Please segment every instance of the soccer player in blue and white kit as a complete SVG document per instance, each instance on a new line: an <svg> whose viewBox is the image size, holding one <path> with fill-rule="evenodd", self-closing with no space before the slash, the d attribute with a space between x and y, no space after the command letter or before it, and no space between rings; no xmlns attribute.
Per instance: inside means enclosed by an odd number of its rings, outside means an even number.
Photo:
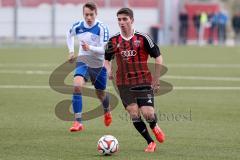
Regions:
<svg viewBox="0 0 240 160"><path fill-rule="evenodd" d="M75 72L74 77L74 90L72 100L73 109L75 118L73 125L70 129L71 132L79 131L83 130L82 117L82 97L81 92L82 88L86 81L90 78L90 79L96 90L96 94L103 106L104 114L104 120L105 126L109 126L112 121L112 117L110 112L109 99L108 95L104 91L106 87L107 79L107 74L106 69L103 65L105 52L104 47L108 40L109 36L108 28L101 22L96 19L97 13L97 7L95 3L91 2L86 2L83 7L83 14L84 20L78 22L74 24L67 34L67 44L69 51L69 62L73 62L75 57L74 52L74 36L78 37L79 43L79 50Z"/></svg>

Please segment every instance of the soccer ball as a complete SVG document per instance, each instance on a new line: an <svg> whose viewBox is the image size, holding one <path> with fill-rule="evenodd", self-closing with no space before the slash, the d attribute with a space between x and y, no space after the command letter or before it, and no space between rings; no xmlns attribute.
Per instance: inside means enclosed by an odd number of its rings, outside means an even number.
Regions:
<svg viewBox="0 0 240 160"><path fill-rule="evenodd" d="M118 151L119 150L119 146L118 141L114 136L110 135L105 135L101 137L98 141L97 148L99 153L101 153L103 155L110 155Z"/></svg>

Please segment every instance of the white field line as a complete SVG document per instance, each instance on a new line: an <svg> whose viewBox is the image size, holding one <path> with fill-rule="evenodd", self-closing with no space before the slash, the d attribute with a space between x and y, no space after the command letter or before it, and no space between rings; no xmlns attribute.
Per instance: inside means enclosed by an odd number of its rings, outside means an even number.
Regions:
<svg viewBox="0 0 240 160"><path fill-rule="evenodd" d="M43 75L48 75L52 73L53 72L48 71L36 70L0 70L0 74L19 74L23 75L21 74L32 75L40 75L38 74Z"/></svg>
<svg viewBox="0 0 240 160"><path fill-rule="evenodd" d="M198 80L215 81L240 81L240 77L215 77L199 76L186 76L170 75L165 75L161 78L166 79L170 79L187 80ZM0 70L0 74L16 74L37 75L49 75L53 72L48 71L38 70L28 70L22 71L24 70Z"/></svg>
<svg viewBox="0 0 240 160"><path fill-rule="evenodd" d="M24 63L26 64L22 63L13 63L11 64L7 63L9 64L4 63L0 63L0 67L8 67L13 68L15 67L20 68L24 67L22 68L27 67L37 67L41 68L52 67L56 67L62 64L56 64L42 63Z"/></svg>
<svg viewBox="0 0 240 160"><path fill-rule="evenodd" d="M174 85L173 90L210 90L208 91L213 90L213 91L216 90L236 90L240 91L240 87L239 86L233 87L227 87L221 86L223 87L219 86L217 87L209 86L175 86ZM44 85L40 86L42 85L36 86L38 85L0 85L0 89L50 89L50 86ZM88 88L93 88L92 86L88 86ZM111 86L109 87L107 88L114 88ZM61 87L59 88L63 88L65 87Z"/></svg>
<svg viewBox="0 0 240 160"><path fill-rule="evenodd" d="M215 77L199 76L186 76L170 75L165 75L161 78L166 79L172 79L187 80L200 80L215 81L240 81L240 77Z"/></svg>
<svg viewBox="0 0 240 160"><path fill-rule="evenodd" d="M220 87L205 86L177 86L172 88L174 89L172 90L239 90L240 92L240 87L224 87L218 86Z"/></svg>
<svg viewBox="0 0 240 160"><path fill-rule="evenodd" d="M201 64L163 64L167 67L172 68L240 68L240 64L203 64L199 63ZM56 67L61 65L62 64L52 63L20 63L11 63L13 64L0 63L0 67L8 67L12 68L17 67L17 68L26 67L32 67L36 68L37 67L41 68L52 67Z"/></svg>
<svg viewBox="0 0 240 160"><path fill-rule="evenodd" d="M240 68L240 64L166 64L164 65L168 68Z"/></svg>
<svg viewBox="0 0 240 160"><path fill-rule="evenodd" d="M0 85L0 88L3 89L50 89L50 86L45 86L41 85L43 86L31 85Z"/></svg>

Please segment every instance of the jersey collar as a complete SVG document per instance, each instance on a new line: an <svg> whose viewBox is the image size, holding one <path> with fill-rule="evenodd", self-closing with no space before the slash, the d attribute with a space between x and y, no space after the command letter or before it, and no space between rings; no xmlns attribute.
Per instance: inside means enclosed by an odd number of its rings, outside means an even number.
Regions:
<svg viewBox="0 0 240 160"><path fill-rule="evenodd" d="M85 28L91 28L96 25L98 21L96 19L95 21L90 27L85 20L83 22L85 23L83 23Z"/></svg>
<svg viewBox="0 0 240 160"><path fill-rule="evenodd" d="M128 41L133 37L135 33L135 29L133 29L133 34L129 37L127 38L123 36L121 32L120 33L121 37L125 40Z"/></svg>

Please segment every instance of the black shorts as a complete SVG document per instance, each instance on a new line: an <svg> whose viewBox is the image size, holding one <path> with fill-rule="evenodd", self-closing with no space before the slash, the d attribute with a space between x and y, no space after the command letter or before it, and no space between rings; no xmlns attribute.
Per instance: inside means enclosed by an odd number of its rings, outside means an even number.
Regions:
<svg viewBox="0 0 240 160"><path fill-rule="evenodd" d="M120 97L125 108L129 105L133 103L135 103L139 106L138 107L146 106L150 106L154 107L154 96L152 87L149 85L143 85L139 86L117 86L119 91Z"/></svg>

